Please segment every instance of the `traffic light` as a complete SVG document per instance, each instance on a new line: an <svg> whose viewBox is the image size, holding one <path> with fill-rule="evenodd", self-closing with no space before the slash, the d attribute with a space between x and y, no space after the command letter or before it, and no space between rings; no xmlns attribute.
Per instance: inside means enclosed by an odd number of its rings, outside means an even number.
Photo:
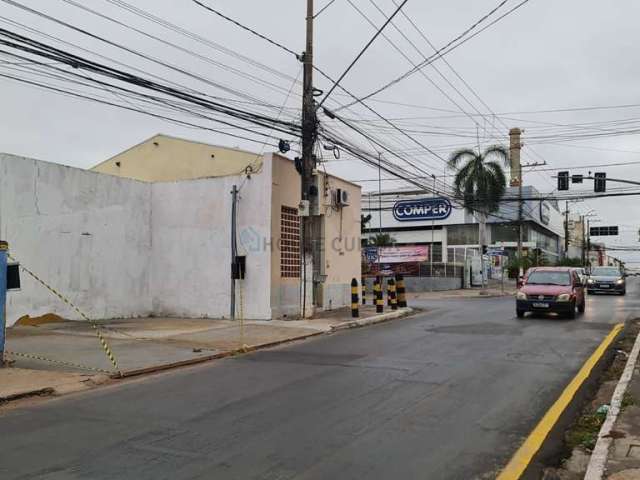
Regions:
<svg viewBox="0 0 640 480"><path fill-rule="evenodd" d="M594 175L594 192L599 193L607 192L606 191L606 172L596 172Z"/></svg>
<svg viewBox="0 0 640 480"><path fill-rule="evenodd" d="M557 190L561 191L564 190L569 190L569 172L567 171L560 171L562 172L558 172L558 177L557 175L558 183Z"/></svg>

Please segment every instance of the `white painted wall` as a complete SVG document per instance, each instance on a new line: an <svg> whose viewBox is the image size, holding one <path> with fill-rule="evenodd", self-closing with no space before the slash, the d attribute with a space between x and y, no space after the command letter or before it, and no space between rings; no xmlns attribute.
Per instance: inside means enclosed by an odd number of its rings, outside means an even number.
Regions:
<svg viewBox="0 0 640 480"><path fill-rule="evenodd" d="M230 300L230 270L231 260L230 241L231 191L234 184L242 188L238 205L238 253L247 255L247 273L242 285L242 307L245 318L270 319L270 275L271 167L267 166L259 173L245 181L244 177L234 176L152 184L152 268L151 283L153 310L156 315L171 316L229 318ZM240 314L240 292L238 292L236 313Z"/></svg>
<svg viewBox="0 0 640 480"><path fill-rule="evenodd" d="M249 179L237 176L164 183L148 183L0 153L0 238L9 242L10 253L94 319L154 315L159 316L223 318L229 316L231 251L230 247L231 189L234 184L241 186L238 205L238 251L247 256L247 276L242 283L242 302L238 291L237 313L253 319L270 319L271 258L271 189L272 177L270 165ZM22 271L22 290L8 293L7 312L8 326L24 315L36 316L51 312L70 319L82 319L76 312Z"/></svg>
<svg viewBox="0 0 640 480"><path fill-rule="evenodd" d="M149 184L6 154L0 154L0 238L8 241L11 253L27 267L62 293L92 318L134 317L148 315L151 310L149 286L151 249L151 193ZM80 319L79 315L30 277L21 273L22 291L8 293L7 310L7 322L10 326L21 316L27 314L35 316L50 312L72 319Z"/></svg>

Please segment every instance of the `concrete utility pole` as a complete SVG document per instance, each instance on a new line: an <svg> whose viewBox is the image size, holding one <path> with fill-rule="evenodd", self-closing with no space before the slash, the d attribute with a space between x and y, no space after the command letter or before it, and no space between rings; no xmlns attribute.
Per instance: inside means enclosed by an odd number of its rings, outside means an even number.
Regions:
<svg viewBox="0 0 640 480"><path fill-rule="evenodd" d="M564 224L565 238L565 247L564 249L565 253L565 257L569 258L568 257L569 239L569 206L568 208L569 202L565 200L565 220Z"/></svg>
<svg viewBox="0 0 640 480"><path fill-rule="evenodd" d="M432 217L431 226L431 244L429 248L430 260L430 291L433 291L434 282L433 273L433 251L435 243L434 242L434 229L435 225L434 220ZM433 191L432 195L434 199L436 195L436 176L432 173L433 185ZM442 246L442 239L441 244Z"/></svg>
<svg viewBox="0 0 640 480"><path fill-rule="evenodd" d="M581 214L580 218L582 234L582 240L581 245L582 249L582 267L586 266L586 262L585 249L586 245L585 232L585 217Z"/></svg>
<svg viewBox="0 0 640 480"><path fill-rule="evenodd" d="M7 262L8 246L7 242L0 240L0 368L4 366L5 339L6 319L6 303L7 281Z"/></svg>
<svg viewBox="0 0 640 480"><path fill-rule="evenodd" d="M231 193L232 195L231 220L231 275L230 298L230 319L235 321L236 291L236 271L238 267L237 262L237 251L236 228L237 223L236 220L236 209L238 189L236 185L233 185Z"/></svg>
<svg viewBox="0 0 640 480"><path fill-rule="evenodd" d="M318 213L318 198L319 192L313 188L314 171L316 164L314 156L314 148L317 130L316 115L314 100L313 77L313 34L314 4L313 0L307 0L306 27L306 46L302 58L303 64L302 131L301 188L302 209L305 213L302 219L302 314L303 318L308 316L307 307L307 292L310 274L313 278L314 262L314 240L314 236L317 232L314 228L315 219L314 215Z"/></svg>

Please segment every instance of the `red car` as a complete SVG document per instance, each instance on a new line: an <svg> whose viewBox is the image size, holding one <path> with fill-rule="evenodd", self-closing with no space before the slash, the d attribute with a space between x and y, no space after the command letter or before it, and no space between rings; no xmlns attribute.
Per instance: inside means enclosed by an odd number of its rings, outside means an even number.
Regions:
<svg viewBox="0 0 640 480"><path fill-rule="evenodd" d="M526 312L557 313L573 319L576 315L576 308L581 314L585 309L585 296L584 285L577 272L572 267L536 267L528 270L516 295L516 313L518 318L523 318Z"/></svg>

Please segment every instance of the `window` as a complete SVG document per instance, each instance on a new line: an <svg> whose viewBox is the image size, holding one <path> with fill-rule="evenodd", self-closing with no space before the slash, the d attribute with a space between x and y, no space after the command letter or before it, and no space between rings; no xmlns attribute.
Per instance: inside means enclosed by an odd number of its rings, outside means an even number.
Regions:
<svg viewBox="0 0 640 480"><path fill-rule="evenodd" d="M541 271L533 271L529 276L526 281L526 285L537 285L535 284L544 285L571 285L571 276L569 272Z"/></svg>
<svg viewBox="0 0 640 480"><path fill-rule="evenodd" d="M296 208L281 206L280 250L281 258L280 263L281 277L286 278L300 278L300 219Z"/></svg>
<svg viewBox="0 0 640 480"><path fill-rule="evenodd" d="M467 224L465 225L455 225L447 226L447 243L450 245L477 245L479 242L478 238L479 232L479 226L476 224Z"/></svg>
<svg viewBox="0 0 640 480"><path fill-rule="evenodd" d="M509 224L495 224L491 225L492 235L492 243L501 242L518 242L518 225L515 223L511 223ZM524 231L523 236L524 238Z"/></svg>

